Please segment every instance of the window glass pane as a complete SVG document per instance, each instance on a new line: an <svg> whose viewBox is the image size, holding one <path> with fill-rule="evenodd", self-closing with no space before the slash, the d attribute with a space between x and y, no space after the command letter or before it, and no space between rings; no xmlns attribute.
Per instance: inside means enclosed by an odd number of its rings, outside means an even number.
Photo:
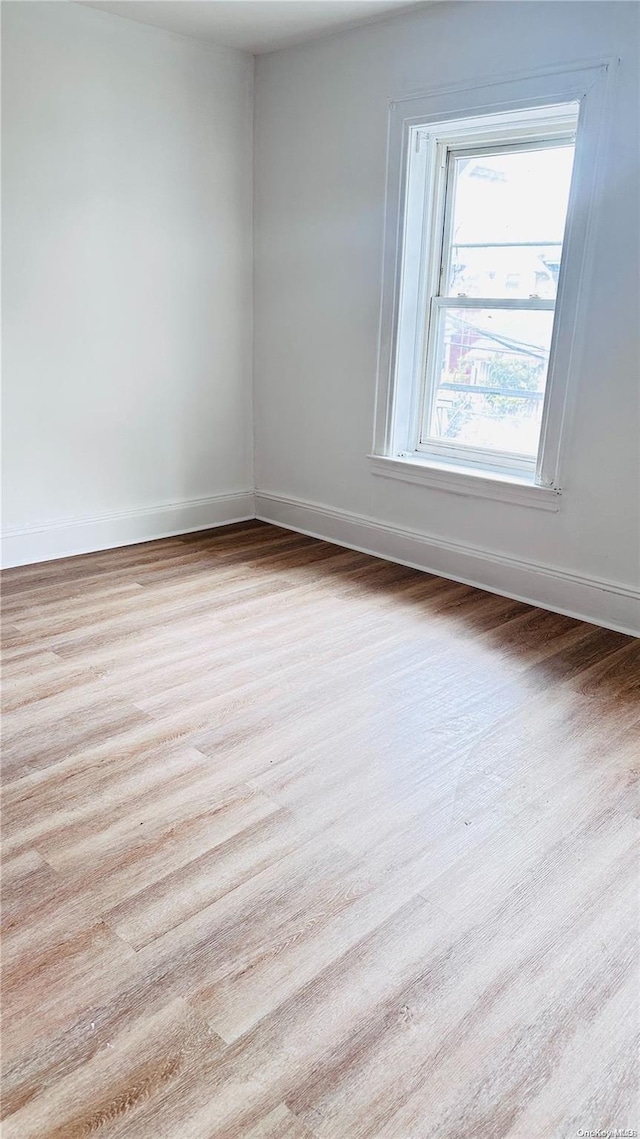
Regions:
<svg viewBox="0 0 640 1139"><path fill-rule="evenodd" d="M530 150L509 149L501 153L452 158L450 170L453 181L452 223L450 231L450 265L444 295L479 297L527 297L554 298L556 294L561 251L574 154L573 144Z"/></svg>
<svg viewBox="0 0 640 1139"><path fill-rule="evenodd" d="M435 394L429 416L429 439L535 458L537 453L554 312L448 308L439 310L438 351L439 366L435 379Z"/></svg>

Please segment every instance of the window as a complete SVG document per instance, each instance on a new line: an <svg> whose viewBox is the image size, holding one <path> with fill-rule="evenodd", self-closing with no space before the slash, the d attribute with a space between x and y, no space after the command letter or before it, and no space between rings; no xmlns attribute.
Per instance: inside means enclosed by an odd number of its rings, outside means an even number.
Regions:
<svg viewBox="0 0 640 1139"><path fill-rule="evenodd" d="M421 389L417 452L485 467L535 472L573 160L577 107L555 119L542 116L521 131L504 125L488 143L485 130L461 127L459 134L441 137L442 131L416 132L416 146L431 151L433 210L441 237L427 253L426 273L429 280L427 347ZM409 228L406 241L414 239Z"/></svg>
<svg viewBox="0 0 640 1139"><path fill-rule="evenodd" d="M437 114L438 103L460 103L461 95L417 98L392 107L387 225L378 399L373 472L401 477L400 469L426 472L410 480L454 487L464 479L524 487L524 501L543 506L544 495L528 495L530 489L559 493L559 453L593 182L588 166L597 150L598 100L590 97L591 120L585 115L587 95L607 71L606 64L559 78L569 97L559 98L555 81L552 99L534 101L530 94L550 83L549 77L504 82L512 98L494 98L500 110L482 114ZM590 131L575 151L579 119ZM581 195L573 184L580 177Z"/></svg>

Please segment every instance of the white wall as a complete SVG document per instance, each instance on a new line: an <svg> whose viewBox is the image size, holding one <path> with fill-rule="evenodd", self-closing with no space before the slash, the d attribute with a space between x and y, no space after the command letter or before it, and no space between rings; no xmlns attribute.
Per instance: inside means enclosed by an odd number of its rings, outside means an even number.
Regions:
<svg viewBox="0 0 640 1139"><path fill-rule="evenodd" d="M252 319L251 272L252 57L230 49L202 47L180 37L70 3L3 3L4 495L5 562L10 564L133 540L252 513L251 362Z"/></svg>
<svg viewBox="0 0 640 1139"><path fill-rule="evenodd" d="M637 7L628 2L480 2L446 4L260 58L257 64L255 151L255 327L254 357L257 513L267 518L625 629L639 629L638 280ZM251 363L252 57L202 45L121 18L56 1L3 4L4 470L4 562L12 565L214 524L253 513ZM578 407L568 442L561 510L556 514L378 478L370 470L379 314L388 101L397 96L446 84L610 56L622 58L616 83L607 179L598 206L595 274L585 297L586 325Z"/></svg>
<svg viewBox="0 0 640 1139"><path fill-rule="evenodd" d="M625 629L640 629L638 520L640 489L638 462L638 97L637 92L638 8L627 2L450 3L260 58L256 69L255 178L255 393L257 514ZM622 58L616 81L608 177L597 206L595 273L583 300L586 328L580 369L578 406L567 445L561 510L556 514L374 477L365 458L371 449L379 317L388 103L393 98L437 86L611 56Z"/></svg>

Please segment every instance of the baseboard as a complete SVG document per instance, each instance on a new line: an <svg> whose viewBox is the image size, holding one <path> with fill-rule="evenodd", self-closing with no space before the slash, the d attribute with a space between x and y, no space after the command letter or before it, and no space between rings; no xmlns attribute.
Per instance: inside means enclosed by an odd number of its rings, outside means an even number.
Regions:
<svg viewBox="0 0 640 1139"><path fill-rule="evenodd" d="M2 564L4 568L28 564L153 540L247 520L255 517L254 495L251 490L162 504L153 507L116 512L89 517L65 519L2 531Z"/></svg>
<svg viewBox="0 0 640 1139"><path fill-rule="evenodd" d="M263 491L244 491L164 504L149 508L110 513L88 518L65 519L2 532L2 565L6 568L164 538L255 518L378 557L442 576L640 638L640 591L616 582L587 577L547 565L508 557L477 546L443 540L433 535L381 523L369 517Z"/></svg>
<svg viewBox="0 0 640 1139"><path fill-rule="evenodd" d="M508 557L480 547L446 541L435 536L382 523L368 517L262 491L256 491L256 515L258 519L291 529L378 557L390 560L634 636L640 636L640 591L619 583L582 576L556 567Z"/></svg>

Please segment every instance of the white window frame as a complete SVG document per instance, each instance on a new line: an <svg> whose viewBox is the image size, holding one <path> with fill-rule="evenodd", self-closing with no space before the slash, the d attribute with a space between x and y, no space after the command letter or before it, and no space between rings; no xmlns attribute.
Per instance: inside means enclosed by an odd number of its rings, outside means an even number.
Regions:
<svg viewBox="0 0 640 1139"><path fill-rule="evenodd" d="M593 254L594 203L603 161L602 153L612 60L577 65L571 71L550 71L415 96L391 104L390 115L384 263L374 442L370 459L373 473L449 490L557 510L562 487L563 446L578 387L579 345L589 312L586 285ZM443 155L457 145L464 145L472 132L474 145L555 139L575 135L576 149L556 302L541 301L538 307L556 308L537 463L496 456L489 466L486 453L466 454L462 449L420 444L426 373L428 315L438 291L445 216ZM578 108L578 125L575 131L575 104ZM478 307L476 298L465 303Z"/></svg>
<svg viewBox="0 0 640 1139"><path fill-rule="evenodd" d="M441 461L449 460L476 468L538 476L536 459L512 454L427 438L438 378L439 340L436 330L439 310L451 308L539 310L555 312L555 300L508 299L443 296L442 285L448 280L451 255L450 243L453 207L449 171L452 158L519 146L528 147L574 144L580 103L574 102L525 112L516 112L410 129L408 144L408 189L404 225L404 247L414 244L422 249L420 272L424 274L425 307L424 312L425 330L415 327L418 344L425 344L425 359L419 363L421 376L420 393L408 435L407 452Z"/></svg>

